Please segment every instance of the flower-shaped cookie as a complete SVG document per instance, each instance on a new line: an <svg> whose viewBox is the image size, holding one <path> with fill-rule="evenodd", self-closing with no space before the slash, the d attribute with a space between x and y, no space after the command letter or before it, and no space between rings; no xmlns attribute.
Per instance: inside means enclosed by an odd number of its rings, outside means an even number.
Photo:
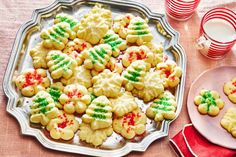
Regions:
<svg viewBox="0 0 236 157"><path fill-rule="evenodd" d="M30 50L30 56L32 57L33 61L33 65L35 69L42 68L47 68L46 57L48 53L50 50L44 47L43 46L42 42L40 43L38 43L34 48Z"/></svg>
<svg viewBox="0 0 236 157"><path fill-rule="evenodd" d="M77 83L79 83L81 85L86 86L84 87L88 88L92 86L92 82L91 81L92 77L90 72L91 71L85 68L83 67L85 66L78 66L80 67L76 67L76 69L73 75L68 79L63 78L62 77L61 82L66 85Z"/></svg>
<svg viewBox="0 0 236 157"><path fill-rule="evenodd" d="M236 77L234 78L230 81L225 83L224 86L224 92L228 97L231 102L236 103Z"/></svg>
<svg viewBox="0 0 236 157"><path fill-rule="evenodd" d="M46 128L50 132L50 136L54 139L58 139L69 140L73 138L75 133L78 129L79 128L79 124L77 120L76 120L74 115L63 113L65 112L61 111L60 112L56 118L50 120Z"/></svg>
<svg viewBox="0 0 236 157"><path fill-rule="evenodd" d="M167 91L166 91L157 98L159 99L155 99L151 105L147 108L146 113L147 117L148 117L155 120L156 122L160 122L164 120L165 119L171 120L175 118L176 116L175 109L176 111L176 105L175 96L173 96L171 92Z"/></svg>
<svg viewBox="0 0 236 157"><path fill-rule="evenodd" d="M222 127L228 131L228 132L232 134L232 136L236 138L236 108L231 108L229 109L228 109L224 115L224 117L222 118L220 123Z"/></svg>
<svg viewBox="0 0 236 157"><path fill-rule="evenodd" d="M108 128L112 125L112 111L111 102L107 99L108 98L104 96L100 96L96 98L95 98L92 102L88 107L86 110L86 115L85 113L82 117L83 122L86 123L90 124L91 128L92 129L94 130Z"/></svg>
<svg viewBox="0 0 236 157"><path fill-rule="evenodd" d="M68 14L60 13L61 14L57 14L54 20L54 24L60 23L61 22L65 22L69 24L71 29L72 30L76 33L78 31L79 27L79 23L76 19L69 15Z"/></svg>
<svg viewBox="0 0 236 157"><path fill-rule="evenodd" d="M121 74L123 70L123 66L121 62L120 64L115 58L111 57L107 65L106 64L106 68L110 69L113 73L114 72Z"/></svg>
<svg viewBox="0 0 236 157"><path fill-rule="evenodd" d="M111 58L112 53L112 49L110 45L106 44L103 44L96 46L92 48L82 51L81 55L84 60L84 64L85 68L89 69L93 69L99 72L105 69L105 67L108 63L110 58Z"/></svg>
<svg viewBox="0 0 236 157"><path fill-rule="evenodd" d="M76 60L78 65L81 65L83 60L81 58L81 52L84 50L92 47L91 44L90 44L87 42L81 39L76 38L72 41L69 41L66 45L65 50L64 48L63 53L65 53Z"/></svg>
<svg viewBox="0 0 236 157"><path fill-rule="evenodd" d="M81 19L79 29L77 33L78 38L83 39L86 41L90 42L92 44L97 44L105 35L109 29L111 25L112 21L111 15L111 11L100 7L102 6L100 5L96 5L90 10L91 11L87 14Z"/></svg>
<svg viewBox="0 0 236 157"><path fill-rule="evenodd" d="M47 29L42 31L40 35L40 36L43 41L43 46L47 48L54 48L60 50L64 49L66 44L67 43L69 38L72 39L73 39L77 36L76 35L70 28L70 26L69 24L65 22L61 22L61 23L56 24L51 27Z"/></svg>
<svg viewBox="0 0 236 157"><path fill-rule="evenodd" d="M161 94L163 93L164 89L163 82L161 78L160 79L160 74L156 72L148 72L145 76L143 80L144 80L143 85L144 88L141 90L136 89L132 90L132 93L140 98L144 100L144 102L148 102L156 98Z"/></svg>
<svg viewBox="0 0 236 157"><path fill-rule="evenodd" d="M50 94L53 99L56 106L57 107L61 109L62 107L62 106L59 101L59 97L60 97L64 89L64 87L61 82L57 82L52 84L51 85L48 89L47 87L47 92Z"/></svg>
<svg viewBox="0 0 236 157"><path fill-rule="evenodd" d="M131 19L130 24L129 23L126 39L128 43L137 43L138 45L142 45L143 43L152 41L153 37L153 36L150 31L149 27L146 21L140 17L133 17L135 18Z"/></svg>
<svg viewBox="0 0 236 157"><path fill-rule="evenodd" d="M127 35L128 27L130 23L130 20L134 18L135 17L131 14L128 13L123 15L117 15L119 16L115 17L113 27L114 32L118 33L121 38L125 39Z"/></svg>
<svg viewBox="0 0 236 157"><path fill-rule="evenodd" d="M104 43L109 44L112 48L112 54L115 58L116 57L120 55L120 51L123 50L125 50L127 46L126 41L120 38L119 35L115 34L112 30L109 30L105 36L101 39L100 43Z"/></svg>
<svg viewBox="0 0 236 157"><path fill-rule="evenodd" d="M154 59L154 53L151 52L147 46L143 45L141 46L132 46L128 48L125 52L123 57L122 58L122 65L123 63L124 67L128 67L131 63L137 60L143 60L147 63L148 63L149 66L153 63Z"/></svg>
<svg viewBox="0 0 236 157"><path fill-rule="evenodd" d="M115 99L110 99L112 106L114 114L118 117L121 117L128 113L133 111L133 110L137 109L138 106L136 102L135 103L135 98L133 96L130 92L124 92L122 95Z"/></svg>
<svg viewBox="0 0 236 157"><path fill-rule="evenodd" d="M144 133L146 129L146 124L147 118L145 114L141 111L138 109L131 112L129 113L120 118L114 119L113 122L113 127L114 131L121 135L122 136L127 139L131 139L135 137L136 135L140 135Z"/></svg>
<svg viewBox="0 0 236 157"><path fill-rule="evenodd" d="M160 72L160 74L164 82L163 81L165 88L166 88L170 87L172 87L170 88L175 87L179 84L181 75L182 75L182 71L180 67L178 67L174 61L168 60L165 62L164 62L157 64L156 70L159 72Z"/></svg>
<svg viewBox="0 0 236 157"><path fill-rule="evenodd" d="M42 69L28 69L24 71L20 74L20 75L16 77L14 81L17 87L17 88L21 90L22 95L26 96L30 96L28 97L35 95L38 91L43 90L48 87L50 86L50 81L48 77L47 76L46 70Z"/></svg>
<svg viewBox="0 0 236 157"><path fill-rule="evenodd" d="M77 63L76 62L76 61L67 55L58 50L51 50L48 54L46 58L48 67L51 74L51 77L54 79L58 79L62 77L66 79L68 79L72 76L75 71Z"/></svg>
<svg viewBox="0 0 236 157"><path fill-rule="evenodd" d="M66 113L72 113L76 112L80 114L84 113L87 108L87 105L90 104L91 100L90 94L89 94L87 89L83 86L78 84L73 84L65 86L63 93L59 98L60 103L63 105L63 108Z"/></svg>
<svg viewBox="0 0 236 157"><path fill-rule="evenodd" d="M55 105L54 101L50 95L50 94L44 91L41 91L37 93L33 98L32 104L30 106L31 113L30 120L31 122L36 123L40 123L44 126L45 126L49 123L50 119L56 118L59 113L59 111L57 107L55 107Z"/></svg>
<svg viewBox="0 0 236 157"><path fill-rule="evenodd" d="M146 67L148 67L146 63L142 60L140 60L133 62L122 74L122 76L124 80L125 87L127 91L131 91L135 88L139 90L143 89L144 87L144 78L146 74L149 69Z"/></svg>
<svg viewBox="0 0 236 157"><path fill-rule="evenodd" d="M199 95L194 98L194 102L198 107L198 111L202 114L209 114L211 116L215 116L219 114L220 108L221 110L224 106L224 102L220 99L220 96L218 92L210 90L201 90Z"/></svg>
<svg viewBox="0 0 236 157"><path fill-rule="evenodd" d="M105 70L96 76L95 75L92 79L93 87L93 93L97 96L105 95L107 97L111 98L115 98L119 95L121 88L123 79L122 78L120 75L120 74L112 72L109 69L105 69Z"/></svg>
<svg viewBox="0 0 236 157"><path fill-rule="evenodd" d="M112 127L111 126L107 128L95 130L92 129L90 125L85 123L81 123L79 128L80 130L78 134L79 135L79 139L95 146L95 147L103 144L103 143L107 138L108 137L112 135L113 131Z"/></svg>
<svg viewBox="0 0 236 157"><path fill-rule="evenodd" d="M154 58L152 64L151 62L152 67L154 67L159 63L164 61L163 58L164 55L163 54L164 49L162 45L161 44L157 44L150 42L146 43L143 44L148 47L150 50L150 51L154 53Z"/></svg>

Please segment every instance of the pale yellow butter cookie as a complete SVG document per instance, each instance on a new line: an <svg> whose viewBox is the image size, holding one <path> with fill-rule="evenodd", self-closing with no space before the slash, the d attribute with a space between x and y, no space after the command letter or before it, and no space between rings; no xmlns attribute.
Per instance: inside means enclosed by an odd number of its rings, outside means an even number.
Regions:
<svg viewBox="0 0 236 157"><path fill-rule="evenodd" d="M54 101L50 95L50 94L44 91L41 91L37 93L33 98L32 104L30 106L30 114L31 112L30 121L33 123L40 123L45 126L49 123L50 119L56 118L59 113L59 111L57 107L55 107L55 105Z"/></svg>
<svg viewBox="0 0 236 157"><path fill-rule="evenodd" d="M236 108L232 108L228 109L221 120L220 125L221 123L221 126L225 129L230 133L231 133L232 136L236 138Z"/></svg>
<svg viewBox="0 0 236 157"><path fill-rule="evenodd" d="M209 114L211 116L217 116L222 108L224 107L224 103L220 98L220 96L218 92L211 90L206 90L204 89L200 91L199 95L198 95L194 98L194 102L198 107L198 111L202 114Z"/></svg>
<svg viewBox="0 0 236 157"><path fill-rule="evenodd" d="M70 113L71 114L76 112L80 114L84 113L87 108L87 105L89 105L91 101L91 99L90 95L88 91L84 86L77 84L71 84L64 87L63 93L59 98L60 103L63 105L63 109L66 113Z"/></svg>
<svg viewBox="0 0 236 157"><path fill-rule="evenodd" d="M60 111L57 117L52 119L51 119L47 125L46 129L50 132L50 136L54 139L58 139L69 140L73 138L75 133L78 129L79 128L79 124L77 120L76 120L74 115L70 114L67 114L62 111Z"/></svg>
<svg viewBox="0 0 236 157"><path fill-rule="evenodd" d="M224 86L224 92L228 97L231 102L236 103L236 77L234 78L230 81L225 83Z"/></svg>
<svg viewBox="0 0 236 157"><path fill-rule="evenodd" d="M114 119L113 123L113 127L114 131L122 136L127 139L131 139L133 138L137 135L139 135L143 134L146 130L146 124L147 118L145 114L141 111L138 109L131 112L129 113L120 118L118 118Z"/></svg>
<svg viewBox="0 0 236 157"><path fill-rule="evenodd" d="M30 96L28 97L35 95L38 91L43 90L50 86L50 81L48 77L47 76L46 70L42 69L28 69L24 71L14 79L14 81L17 87L21 92L23 96Z"/></svg>

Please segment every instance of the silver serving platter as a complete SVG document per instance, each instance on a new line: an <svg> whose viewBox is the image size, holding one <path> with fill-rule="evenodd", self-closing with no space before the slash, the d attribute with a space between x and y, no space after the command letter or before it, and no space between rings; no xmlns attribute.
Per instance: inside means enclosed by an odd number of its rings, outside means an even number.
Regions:
<svg viewBox="0 0 236 157"><path fill-rule="evenodd" d="M171 59L176 61L178 65L182 68L183 72L181 79L180 85L176 88L175 92L177 103L177 115L179 115L182 106L184 91L186 72L186 55L179 43L179 33L174 30L167 22L165 15L151 12L147 7L136 2L122 0L118 1L93 0L89 1L83 0L57 0L50 5L44 8L38 9L34 11L31 19L20 27L16 37L6 71L3 83L3 88L5 93L8 98L7 111L17 119L20 125L22 134L36 137L39 142L44 146L48 148L60 151L97 156L122 156L132 151L145 151L152 142L168 135L169 126L173 120L169 121L164 120L161 125L157 128L155 123L149 119L146 128L146 132L143 136L135 138L134 140L125 140L120 136L114 132L99 148L95 148L85 143L80 141L77 135L70 141L56 141L51 139L46 131L42 127L29 123L29 112L28 107L31 100L32 99L23 97L16 88L13 82L14 72L20 72L27 68L32 67L32 60L29 54L29 50L35 46L40 40L40 31L43 29L53 25L53 19L56 14L63 12L70 14L79 19L93 7L95 3L99 2L112 11L113 17L120 13L130 13L149 19L149 25L154 36L154 42L163 44L165 49L164 53ZM141 102L137 102L141 105L142 109L146 109L146 105Z"/></svg>

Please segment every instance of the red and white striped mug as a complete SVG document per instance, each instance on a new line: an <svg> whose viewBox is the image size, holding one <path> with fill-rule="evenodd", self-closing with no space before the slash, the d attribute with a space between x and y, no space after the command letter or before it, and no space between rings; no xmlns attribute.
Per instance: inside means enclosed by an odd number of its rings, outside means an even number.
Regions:
<svg viewBox="0 0 236 157"><path fill-rule="evenodd" d="M212 59L220 59L224 57L232 48L236 42L236 14L232 11L226 8L216 8L209 10L203 17L201 21L199 37L197 41L197 49L205 56Z"/></svg>
<svg viewBox="0 0 236 157"><path fill-rule="evenodd" d="M192 15L197 7L200 1L201 0L165 0L165 4L166 14L170 17L176 20L183 21L189 19Z"/></svg>

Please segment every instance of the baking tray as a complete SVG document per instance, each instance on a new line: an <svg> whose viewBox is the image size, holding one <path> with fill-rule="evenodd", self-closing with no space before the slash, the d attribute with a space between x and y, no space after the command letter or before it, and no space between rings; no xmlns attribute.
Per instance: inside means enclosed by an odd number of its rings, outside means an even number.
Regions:
<svg viewBox="0 0 236 157"><path fill-rule="evenodd" d="M153 121L149 120L146 126L146 132L143 136L130 140L125 140L114 132L103 145L98 148L93 147L80 141L77 135L70 141L55 141L50 138L47 131L39 126L29 122L29 112L28 108L31 98L22 97L20 93L17 90L13 82L14 73L23 71L24 69L32 67L32 60L28 52L40 41L40 31L43 29L53 25L53 19L56 14L63 12L72 15L80 20L96 3L100 3L111 10L113 17L120 13L129 13L149 19L149 25L154 37L154 43L162 43L164 47L164 53L171 59L176 61L178 65L182 68L183 72L180 83L175 92L177 104L177 109L176 114L179 115L182 105L184 91L186 72L186 55L179 43L179 33L174 30L167 22L165 15L151 12L147 7L139 3L131 1L125 1L121 0L117 1L112 0L108 1L102 0L93 0L89 1L83 0L57 0L50 5L44 8L34 10L31 20L30 20L21 26L17 34L5 74L3 84L3 88L8 100L6 110L18 120L23 135L33 136L45 147L55 150L88 155L101 156L122 156L132 151L145 151L152 142L168 135L169 126L173 120L171 121L164 120L158 129ZM146 108L146 105L142 103L142 107Z"/></svg>

